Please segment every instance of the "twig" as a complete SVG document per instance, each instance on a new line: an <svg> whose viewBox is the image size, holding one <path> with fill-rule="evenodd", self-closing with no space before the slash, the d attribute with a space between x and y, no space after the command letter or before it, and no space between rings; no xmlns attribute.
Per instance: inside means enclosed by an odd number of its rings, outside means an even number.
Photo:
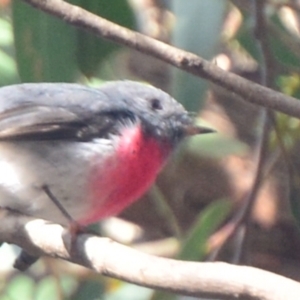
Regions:
<svg viewBox="0 0 300 300"><path fill-rule="evenodd" d="M242 226L241 230L244 232L242 239L247 239L247 229L253 207L257 198L258 193L264 177L263 169L267 155L269 134L271 124L276 129L276 122L274 112L265 108L261 108L259 124L262 129L259 135L255 148L254 162L255 168L253 178L253 182L249 192L243 201L243 205L236 215L222 228L214 235L210 239L209 243L212 248L221 235L222 237L222 243L219 243L217 247L215 247L209 259L211 260L215 260L220 251L229 239L236 234L237 230ZM261 84L264 85L271 86L273 81L271 74L273 63L272 55L269 47L267 35L267 27L265 17L265 0L254 0L254 6L255 26L254 31L258 46L261 58L260 64ZM244 243L239 239L239 246L243 247ZM242 249L236 249L237 253L242 253ZM278 131L276 136L279 136Z"/></svg>
<svg viewBox="0 0 300 300"><path fill-rule="evenodd" d="M1 210L0 239L20 246L33 255L46 255L66 260L89 268L101 274L106 275L147 287L166 290L177 293L199 297L205 297L221 299L260 300L298 300L300 293L300 284L288 278L255 268L242 266L235 266L224 263L200 263L179 261L147 255L125 246L119 244L107 238L100 238L95 236L84 234L79 235L73 245L75 249L69 253L65 246L66 240L69 236L60 225L50 224L46 221L34 219L9 211ZM63 242L62 235L66 236Z"/></svg>
<svg viewBox="0 0 300 300"><path fill-rule="evenodd" d="M263 181L263 170L267 156L268 150L268 144L270 129L272 124L276 129L276 122L274 114L272 110L265 108L261 108L260 126L262 127L262 131L258 137L258 140L256 146L256 153L254 162L256 167L255 170L253 183L250 191L245 199L244 206L239 217L239 223L244 225L242 238L243 240L239 246L245 249L245 242L248 236L248 227L254 205L256 201L259 190ZM260 65L260 74L261 76L260 81L262 85L271 87L273 82L272 70L273 62L272 55L269 47L267 26L265 16L265 0L254 0L253 4L253 8L255 19L255 27L254 31L261 58ZM237 249L237 252L243 253L242 249Z"/></svg>
<svg viewBox="0 0 300 300"><path fill-rule="evenodd" d="M277 110L295 117L300 117L300 102L294 98L254 83L232 73L224 71L214 64L209 62L194 54L174 47L154 39L130 30L104 19L76 6L70 4L61 0L22 0L37 8L53 15L75 26L85 29L98 36L129 47L162 60L176 67L208 80L240 96L246 101Z"/></svg>

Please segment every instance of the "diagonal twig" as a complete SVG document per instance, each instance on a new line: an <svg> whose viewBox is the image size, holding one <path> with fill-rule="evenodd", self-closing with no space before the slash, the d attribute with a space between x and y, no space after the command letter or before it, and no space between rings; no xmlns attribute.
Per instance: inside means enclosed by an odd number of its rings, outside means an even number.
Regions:
<svg viewBox="0 0 300 300"><path fill-rule="evenodd" d="M171 46L167 44L128 29L93 14L77 6L72 5L62 0L22 0L25 2L37 8L55 16L70 24L86 30L98 36L129 47L162 60L174 66L190 73L208 80L240 96L246 101L283 112L294 117L300 117L300 102L294 98L272 90L268 88L252 82L232 73L223 70L214 64L209 62L194 54Z"/></svg>

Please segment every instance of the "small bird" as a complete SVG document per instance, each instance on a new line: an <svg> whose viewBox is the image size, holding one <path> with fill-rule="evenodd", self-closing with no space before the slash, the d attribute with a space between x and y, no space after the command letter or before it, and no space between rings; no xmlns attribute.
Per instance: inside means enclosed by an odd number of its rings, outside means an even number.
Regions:
<svg viewBox="0 0 300 300"><path fill-rule="evenodd" d="M119 213L145 193L151 186L170 155L185 137L197 134L213 132L212 130L194 125L189 113L179 103L166 93L154 87L133 81L116 81L105 84L99 88L92 88L76 84L58 83L30 83L7 86L0 89L0 207L11 209L27 215L66 225L71 219L83 226L94 223L99 220Z"/></svg>

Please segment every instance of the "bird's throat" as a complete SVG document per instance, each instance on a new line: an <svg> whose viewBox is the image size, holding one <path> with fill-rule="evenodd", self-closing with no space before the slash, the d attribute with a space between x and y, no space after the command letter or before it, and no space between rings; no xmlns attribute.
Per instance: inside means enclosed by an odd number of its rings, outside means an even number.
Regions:
<svg viewBox="0 0 300 300"><path fill-rule="evenodd" d="M92 192L93 206L90 213L85 219L81 220L81 224L86 224L93 223L103 218L118 214L122 210L140 197L148 190L155 180L157 175L163 166L170 151L170 146L158 142L155 138L147 136L143 133L141 126L123 127L115 152L105 163L106 172L103 172L103 166L99 169L95 168L92 173L92 177L90 181L90 189Z"/></svg>

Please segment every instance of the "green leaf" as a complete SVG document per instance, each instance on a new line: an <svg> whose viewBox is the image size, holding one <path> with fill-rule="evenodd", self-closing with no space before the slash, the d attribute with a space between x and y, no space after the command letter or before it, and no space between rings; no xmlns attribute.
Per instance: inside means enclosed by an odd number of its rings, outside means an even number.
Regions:
<svg viewBox="0 0 300 300"><path fill-rule="evenodd" d="M246 144L236 139L217 133L207 134L192 137L184 144L185 149L190 155L199 156L199 155L214 158L221 158L230 155L241 155L247 153L248 147Z"/></svg>
<svg viewBox="0 0 300 300"><path fill-rule="evenodd" d="M79 65L79 69L88 77L94 76L102 62L106 60L108 55L120 48L120 46L116 44L100 38L85 31L78 29L77 32L77 60ZM128 2L124 0L113 0L113 4L111 0L103 0L99 1L93 0L73 0L72 2L93 13L125 27L129 28L133 28L135 24L134 14Z"/></svg>
<svg viewBox="0 0 300 300"><path fill-rule="evenodd" d="M81 281L79 287L74 295L72 295L72 300L76 300L95 299L103 299L103 297L105 293L105 288L104 283L100 281L89 280L83 281Z"/></svg>
<svg viewBox="0 0 300 300"><path fill-rule="evenodd" d="M268 32L267 36L269 40L270 47L272 54L277 60L286 65L295 67L299 65L299 42L291 34L282 23L276 12L269 17ZM243 23L238 32L236 38L243 47L255 60L260 61L260 56L257 45L257 41L253 34L253 17L249 14L245 13Z"/></svg>
<svg viewBox="0 0 300 300"><path fill-rule="evenodd" d="M59 289L60 287L57 280L54 276L49 276L44 278L40 281L38 283L36 286L35 294L35 298L33 299L40 300L46 300L59 299L61 294L59 293L61 292Z"/></svg>
<svg viewBox="0 0 300 300"><path fill-rule="evenodd" d="M0 34L0 46L2 47L7 46L5 47L9 47L12 45L13 41L12 30L11 25L7 20L0 18L0 29L1 27Z"/></svg>
<svg viewBox="0 0 300 300"><path fill-rule="evenodd" d="M18 300L20 299L25 300L29 300L33 299L33 293L35 284L33 280L29 277L22 274L21 274L12 279L10 283L8 284L6 292L10 300Z"/></svg>
<svg viewBox="0 0 300 300"><path fill-rule="evenodd" d="M231 210L232 206L231 201L220 200L222 201L217 201L208 206L199 216L194 225L189 232L189 233L182 246L182 248L178 256L179 259L185 260L189 260L198 261L203 259L207 254L207 240L211 235L220 225L226 218Z"/></svg>
<svg viewBox="0 0 300 300"><path fill-rule="evenodd" d="M61 290L64 292L62 293L68 297L70 297L73 293L77 287L78 285L78 280L75 278L69 275L64 275L60 276L60 282ZM73 300L75 300L74 298Z"/></svg>
<svg viewBox="0 0 300 300"><path fill-rule="evenodd" d="M20 76L22 81L30 82L47 81L51 82L56 81L72 82L76 74L76 70L74 62L75 54L74 55L75 33L73 28L60 20L33 8L22 1L14 0L12 3L12 13L17 64Z"/></svg>
<svg viewBox="0 0 300 300"><path fill-rule="evenodd" d="M14 59L11 54L13 51L13 42L12 27L10 23L5 19L0 18L0 63L0 86L4 86L7 85L12 84L18 81L17 71L16 66Z"/></svg>
<svg viewBox="0 0 300 300"><path fill-rule="evenodd" d="M300 57L299 50L299 40L294 37L287 29L282 23L282 22L278 16L278 14L274 14L271 18L272 23L270 27L269 33L270 39L270 47L275 58L282 63L289 66L299 66L299 61Z"/></svg>
<svg viewBox="0 0 300 300"><path fill-rule="evenodd" d="M246 14L244 17L244 20L238 31L236 35L237 40L240 44L248 53L250 55L256 60L259 61L260 57L257 45L257 41L254 39L253 32L253 24L252 17Z"/></svg>
<svg viewBox="0 0 300 300"><path fill-rule="evenodd" d="M216 53L217 49L217 45L220 39L220 33L223 25L224 17L227 7L226 1L212 0L188 0L188 6L187 1L179 0L173 0L171 3L171 9L175 16L175 22L172 37L172 44L177 47L190 51L207 59L211 59ZM207 87L206 82L193 75L178 69L173 69L172 95L184 105L189 111L197 111L203 106Z"/></svg>
<svg viewBox="0 0 300 300"><path fill-rule="evenodd" d="M17 72L15 63L12 57L11 57L3 51L0 48L0 59L1 63L0 68L0 86L3 86L15 83L17 80Z"/></svg>

